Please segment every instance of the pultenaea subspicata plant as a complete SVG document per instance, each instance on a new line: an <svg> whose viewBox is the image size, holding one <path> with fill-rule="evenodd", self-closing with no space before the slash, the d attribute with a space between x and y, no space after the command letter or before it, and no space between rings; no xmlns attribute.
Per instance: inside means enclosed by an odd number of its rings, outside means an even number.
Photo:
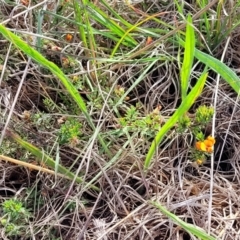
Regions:
<svg viewBox="0 0 240 240"><path fill-rule="evenodd" d="M29 219L30 215L29 211L24 207L22 202L16 199L8 199L3 202L0 207L2 212L3 212L3 216L1 217L0 224L4 229L5 233L9 236L13 236L17 237L17 236L21 237L20 236L27 233L25 233L25 228L28 224Z"/></svg>
<svg viewBox="0 0 240 240"><path fill-rule="evenodd" d="M186 131L191 133L195 137L196 141L194 146L192 150L192 154L191 158L199 165L201 165L205 163L208 156L210 156L213 152L213 148L216 141L215 140L212 136L209 136L205 137L204 131L209 123L212 119L214 113L214 109L212 107L208 107L208 106L203 105L198 107L194 116L190 118L187 114L182 117L179 121L178 130L178 132L183 133Z"/></svg>

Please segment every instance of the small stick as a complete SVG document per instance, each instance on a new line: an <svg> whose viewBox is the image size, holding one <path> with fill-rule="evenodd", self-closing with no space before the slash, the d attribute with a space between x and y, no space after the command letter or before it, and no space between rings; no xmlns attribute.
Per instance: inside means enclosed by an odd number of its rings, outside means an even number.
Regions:
<svg viewBox="0 0 240 240"><path fill-rule="evenodd" d="M43 172L56 176L56 175L63 178L72 180L71 179L64 175L59 173L56 174L55 172L49 169L39 166L25 162L18 160L2 155L0 155L0 160L4 160L8 162L9 162L22 166L26 167L30 169L32 169Z"/></svg>

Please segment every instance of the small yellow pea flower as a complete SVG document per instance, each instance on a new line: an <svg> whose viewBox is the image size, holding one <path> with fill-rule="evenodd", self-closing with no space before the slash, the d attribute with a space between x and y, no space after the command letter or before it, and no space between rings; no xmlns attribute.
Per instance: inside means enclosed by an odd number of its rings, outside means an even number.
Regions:
<svg viewBox="0 0 240 240"><path fill-rule="evenodd" d="M208 136L206 140L202 141L197 141L195 146L197 150L209 153L212 153L213 151L213 147L215 143L215 139L213 137L209 136Z"/></svg>
<svg viewBox="0 0 240 240"><path fill-rule="evenodd" d="M205 161L202 159L197 159L196 162L198 165L202 165Z"/></svg>
<svg viewBox="0 0 240 240"><path fill-rule="evenodd" d="M204 152L207 151L206 146L204 142L199 141L195 143L197 144L195 145L197 150L204 151Z"/></svg>

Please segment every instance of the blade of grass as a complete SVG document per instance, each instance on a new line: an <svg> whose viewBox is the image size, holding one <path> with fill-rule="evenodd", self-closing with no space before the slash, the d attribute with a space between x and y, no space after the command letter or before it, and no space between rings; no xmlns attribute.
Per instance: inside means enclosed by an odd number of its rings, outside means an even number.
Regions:
<svg viewBox="0 0 240 240"><path fill-rule="evenodd" d="M206 42L209 42L211 38L212 33L210 25L209 17L207 13L205 11L202 16L200 22L200 29L199 29L201 33L204 32L206 33L206 38L207 38ZM196 2L198 6L199 4L200 9L204 8L208 3L208 1L204 0L200 0L196 1Z"/></svg>
<svg viewBox="0 0 240 240"><path fill-rule="evenodd" d="M89 114L88 114L86 105L82 98L79 94L77 90L73 85L69 79L64 74L58 66L52 62L46 59L46 58L20 38L14 34L2 25L0 23L0 33L7 39L11 42L18 48L20 49L26 54L34 60L51 71L62 83L63 85L67 90L69 94L76 103L85 116L89 124L93 130L95 130L95 126ZM111 154L101 136L99 134L98 139L102 146L105 152L110 156L111 156Z"/></svg>
<svg viewBox="0 0 240 240"><path fill-rule="evenodd" d="M189 109L195 101L197 97L201 94L203 88L208 75L208 73L204 72L197 81L197 83L186 97L179 107L169 119L162 127L158 133L157 134L153 142L152 143L145 160L144 167L145 170L149 170L148 169L151 163L152 158L156 150L158 145L160 144L162 140L166 135L169 130L173 127L180 117L182 117Z"/></svg>
<svg viewBox="0 0 240 240"><path fill-rule="evenodd" d="M89 2L88 8L92 18L96 21L109 29L111 33L116 33L114 34L120 37L121 37L124 35L125 31L119 24L112 20L111 17L98 8L93 4ZM135 47L138 43L131 35L127 34L127 35L125 38L126 42L127 42L129 47Z"/></svg>
<svg viewBox="0 0 240 240"><path fill-rule="evenodd" d="M82 0L82 6L75 0L74 0L74 4L75 18L80 24L79 26L78 24L79 32L80 36L84 39L84 43L86 56L94 58L96 57L96 45L92 27L91 26L89 19L89 14L86 7L87 6L89 5L89 1L87 0ZM91 79L96 82L96 78L95 71L90 71ZM96 65L96 60L93 59L93 62L90 61L90 70L94 69L93 65ZM84 22L86 26L86 33L85 33L83 25Z"/></svg>
<svg viewBox="0 0 240 240"><path fill-rule="evenodd" d="M107 2L108 1L102 0L101 1L101 2L114 17L116 18L124 25L128 28L131 28L132 26L132 24L127 21L123 18L111 7L109 5Z"/></svg>
<svg viewBox="0 0 240 240"><path fill-rule="evenodd" d="M238 95L240 92L240 79L234 71L230 69L227 65L223 63L219 60L215 58L208 54L204 53L201 51L195 48L194 55L197 59L203 63L208 67L213 70L223 78L236 92ZM183 46L185 46L184 41L180 39L178 39L178 42Z"/></svg>
<svg viewBox="0 0 240 240"><path fill-rule="evenodd" d="M85 48L86 49L88 49L88 43L87 38L85 32L84 26L85 22L84 19L85 11L84 13L84 8L80 8L79 2L75 0L73 0L73 6L75 14L75 18L77 19L79 24L78 23L78 28L79 34Z"/></svg>
<svg viewBox="0 0 240 240"><path fill-rule="evenodd" d="M165 207L154 201L151 201L150 203L160 210L162 213L168 217L173 221L179 226L186 230L189 233L196 236L197 237L203 240L215 240L217 239L207 234L204 230L199 227L195 226L192 224L187 223L180 219L179 217L172 213L168 211Z"/></svg>
<svg viewBox="0 0 240 240"><path fill-rule="evenodd" d="M21 138L21 137L9 130L6 131L6 136L15 141L19 144L24 148L29 151L38 158L39 161L42 162L52 169L55 169L56 172L56 164L55 160L54 160L46 154L44 152L33 145L27 142ZM63 174L72 180L75 178L75 174L70 171L66 168L60 164L58 162L57 168L57 172ZM81 183L83 182L82 178L78 177L76 177L76 181L77 183ZM90 187L96 190L98 190L100 189L93 185Z"/></svg>
<svg viewBox="0 0 240 240"><path fill-rule="evenodd" d="M192 19L190 15L189 14L187 19L186 34L185 47L183 63L182 65L180 77L181 77L181 92L182 102L186 97L189 84L190 76L191 71L194 57L195 44L195 40L194 29L192 25Z"/></svg>
<svg viewBox="0 0 240 240"><path fill-rule="evenodd" d="M236 92L238 95L240 92L240 79L233 70L232 70L226 65L219 60L213 57L208 54L202 52L196 49L195 52L195 57L211 69L213 70L221 76Z"/></svg>
<svg viewBox="0 0 240 240"><path fill-rule="evenodd" d="M83 100L76 89L71 82L64 74L59 67L52 62L46 59L46 58L33 48L28 45L27 43L17 36L10 31L2 25L0 25L0 33L7 39L11 42L18 48L20 49L26 54L37 62L39 63L48 69L56 76L60 79L63 84L68 91L72 98L74 99L78 106L84 114L88 115L86 106Z"/></svg>
<svg viewBox="0 0 240 240"><path fill-rule="evenodd" d="M141 25L145 22L151 19L156 17L157 16L165 14L165 12L160 12L162 13L158 13L148 17L140 22L134 25L124 33L119 41L118 41L111 54L111 57L112 59L115 54L118 48L122 42L128 35L128 34L140 25Z"/></svg>

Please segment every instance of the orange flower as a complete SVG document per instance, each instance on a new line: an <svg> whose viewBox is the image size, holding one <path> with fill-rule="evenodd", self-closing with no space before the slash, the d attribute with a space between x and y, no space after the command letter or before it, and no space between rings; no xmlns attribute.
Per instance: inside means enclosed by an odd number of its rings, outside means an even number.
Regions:
<svg viewBox="0 0 240 240"><path fill-rule="evenodd" d="M206 147L212 147L213 145L212 141L210 141L206 139L205 141L204 139L204 145L205 143Z"/></svg>
<svg viewBox="0 0 240 240"><path fill-rule="evenodd" d="M207 140L212 142L212 145L214 145L216 141L214 140L216 139L211 136L209 136L208 135Z"/></svg>
<svg viewBox="0 0 240 240"><path fill-rule="evenodd" d="M202 142L203 141L200 141L196 142L196 148L197 150L206 152L211 153L213 152L213 147L215 143L215 139L213 137L209 136L208 135L207 139Z"/></svg>
<svg viewBox="0 0 240 240"><path fill-rule="evenodd" d="M213 151L213 147L206 147L206 151L209 153L212 153Z"/></svg>
<svg viewBox="0 0 240 240"><path fill-rule="evenodd" d="M153 41L152 37L148 36L146 42L145 46L146 46L150 45Z"/></svg>
<svg viewBox="0 0 240 240"><path fill-rule="evenodd" d="M69 34L66 34L65 39L66 41L71 42L73 38L73 35Z"/></svg>
<svg viewBox="0 0 240 240"><path fill-rule="evenodd" d="M204 142L199 141L197 142L196 143L196 149L202 151L207 151L206 146L204 143Z"/></svg>

